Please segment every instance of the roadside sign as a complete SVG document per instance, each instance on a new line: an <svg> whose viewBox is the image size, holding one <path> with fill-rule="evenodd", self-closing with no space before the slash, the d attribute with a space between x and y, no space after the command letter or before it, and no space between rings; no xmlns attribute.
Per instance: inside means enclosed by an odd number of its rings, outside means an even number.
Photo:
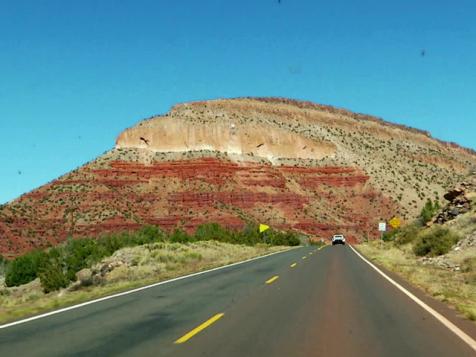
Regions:
<svg viewBox="0 0 476 357"><path fill-rule="evenodd" d="M397 217L392 218L389 222L390 226L394 229L396 229L400 227L401 226L401 222L399 218Z"/></svg>
<svg viewBox="0 0 476 357"><path fill-rule="evenodd" d="M259 232L262 233L270 228L269 226L264 224L260 224L259 227Z"/></svg>
<svg viewBox="0 0 476 357"><path fill-rule="evenodd" d="M381 232L385 232L386 230L386 223L384 222L380 222L379 225L379 231Z"/></svg>

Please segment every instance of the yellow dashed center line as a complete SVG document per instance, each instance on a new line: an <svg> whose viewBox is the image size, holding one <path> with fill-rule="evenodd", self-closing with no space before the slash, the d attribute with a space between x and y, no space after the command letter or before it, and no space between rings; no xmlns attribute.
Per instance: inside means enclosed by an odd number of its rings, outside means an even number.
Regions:
<svg viewBox="0 0 476 357"><path fill-rule="evenodd" d="M280 276L273 276L273 277L267 280L266 283L266 284L270 284L277 280L279 277Z"/></svg>
<svg viewBox="0 0 476 357"><path fill-rule="evenodd" d="M289 266L292 268L293 268L297 266L297 263L294 263Z"/></svg>
<svg viewBox="0 0 476 357"><path fill-rule="evenodd" d="M176 344L181 344L185 342L197 334L217 321L224 316L224 313L219 313L195 328L174 342Z"/></svg>
<svg viewBox="0 0 476 357"><path fill-rule="evenodd" d="M302 258L303 260L307 258L308 257L304 256Z"/></svg>

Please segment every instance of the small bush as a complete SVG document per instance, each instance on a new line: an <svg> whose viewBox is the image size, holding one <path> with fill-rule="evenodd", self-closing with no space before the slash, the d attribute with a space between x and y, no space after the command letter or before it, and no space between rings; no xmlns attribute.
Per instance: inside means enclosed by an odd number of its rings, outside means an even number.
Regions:
<svg viewBox="0 0 476 357"><path fill-rule="evenodd" d="M282 232L271 231L270 234L270 238L268 242L266 243L273 245L292 246L296 246L300 244L300 240L296 234L292 232L286 232L282 233Z"/></svg>
<svg viewBox="0 0 476 357"><path fill-rule="evenodd" d="M192 242L194 241L193 237L189 236L186 232L181 229L175 229L173 233L171 234L169 238L170 242L175 243L185 243Z"/></svg>
<svg viewBox="0 0 476 357"><path fill-rule="evenodd" d="M421 233L418 238L413 248L414 253L419 256L435 256L442 255L448 253L453 245L457 243L459 239L458 235L446 228L436 227L432 229Z"/></svg>
<svg viewBox="0 0 476 357"><path fill-rule="evenodd" d="M229 242L233 241L233 235L231 231L227 230L220 225L216 223L207 223L199 226L197 228L194 235L195 240L199 241L206 240L214 240L224 242Z"/></svg>
<svg viewBox="0 0 476 357"><path fill-rule="evenodd" d="M1 255L0 256L0 275L3 275L5 272L7 264L8 263L6 259Z"/></svg>
<svg viewBox="0 0 476 357"><path fill-rule="evenodd" d="M139 231L134 234L135 238L134 240L133 240L135 244L140 245L156 242L163 241L167 238L165 234L159 227L150 225L145 225L147 226L142 227Z"/></svg>
<svg viewBox="0 0 476 357"><path fill-rule="evenodd" d="M9 287L13 286L17 286L28 283L32 281L38 277L38 273L39 267L44 259L46 258L46 254L44 252L36 250L28 253L22 256L18 257L9 263L7 269L5 279L5 284Z"/></svg>
<svg viewBox="0 0 476 357"><path fill-rule="evenodd" d="M407 226L400 228L396 234L395 233L395 238L394 240L396 245L404 245L409 243L415 240L417 237L421 229L421 226L418 221L413 223L407 225Z"/></svg>
<svg viewBox="0 0 476 357"><path fill-rule="evenodd" d="M464 259L461 265L461 271L465 273L472 272L476 272L476 257L469 257L465 259Z"/></svg>
<svg viewBox="0 0 476 357"><path fill-rule="evenodd" d="M428 199L420 214L420 217L419 217L423 224L425 224L432 220L432 219L436 213L437 213L440 208L439 202L436 199L435 202L434 202L429 199Z"/></svg>
<svg viewBox="0 0 476 357"><path fill-rule="evenodd" d="M398 236L400 232L400 229L395 229L387 231L382 235L382 239L384 242L388 242L395 241Z"/></svg>
<svg viewBox="0 0 476 357"><path fill-rule="evenodd" d="M63 258L62 254L60 250L56 248L51 248L48 252L46 259L44 259L39 267L38 275L40 279L41 284L45 293L47 293L63 288L67 287L71 279L68 278L65 273L65 262Z"/></svg>
<svg viewBox="0 0 476 357"><path fill-rule="evenodd" d="M106 246L111 242L101 242L102 244L93 239L82 238L80 239L69 239L64 249L64 257L66 269L66 275L69 280L72 281L76 280L76 273L82 269L87 267L98 261L105 256L112 254L112 253Z"/></svg>

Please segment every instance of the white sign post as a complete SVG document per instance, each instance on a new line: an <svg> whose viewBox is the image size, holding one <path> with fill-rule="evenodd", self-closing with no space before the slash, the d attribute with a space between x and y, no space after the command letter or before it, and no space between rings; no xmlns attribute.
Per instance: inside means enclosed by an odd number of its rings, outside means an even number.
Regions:
<svg viewBox="0 0 476 357"><path fill-rule="evenodd" d="M383 235L385 231L386 233L386 222L380 222L379 225L379 232L381 232L381 239L383 239Z"/></svg>

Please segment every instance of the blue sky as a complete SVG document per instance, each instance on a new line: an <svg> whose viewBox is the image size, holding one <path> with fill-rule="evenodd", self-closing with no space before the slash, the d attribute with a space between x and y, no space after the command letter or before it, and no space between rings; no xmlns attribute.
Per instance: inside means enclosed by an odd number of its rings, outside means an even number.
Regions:
<svg viewBox="0 0 476 357"><path fill-rule="evenodd" d="M474 22L475 0L432 1L422 0L337 0L333 1L301 0L245 0L239 1L212 0L98 1L0 0L0 203L5 202L83 164L111 148L117 135L142 118L167 111L174 103L193 100L243 96L278 96L309 100L380 116L388 120L428 130L436 137L476 149L476 26Z"/></svg>

